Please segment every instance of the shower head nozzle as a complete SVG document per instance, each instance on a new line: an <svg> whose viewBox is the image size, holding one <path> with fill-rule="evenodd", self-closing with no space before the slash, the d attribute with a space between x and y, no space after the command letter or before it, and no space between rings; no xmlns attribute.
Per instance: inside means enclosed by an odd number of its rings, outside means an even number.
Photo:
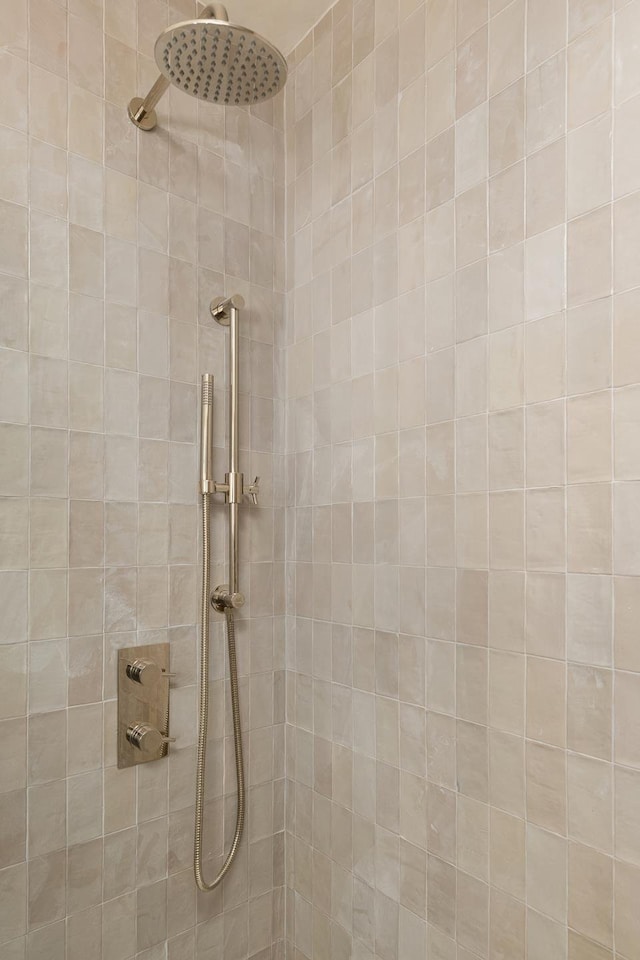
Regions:
<svg viewBox="0 0 640 960"><path fill-rule="evenodd" d="M155 58L162 75L144 102L136 98L129 106L129 116L134 123L143 129L152 129L155 124L155 114L153 108L170 83L187 93L199 99L228 106L237 106L257 104L276 95L284 85L287 75L286 61L278 49L268 41L249 29L229 23L225 9L219 2L206 7L198 19L180 22L163 31L155 45ZM156 88L160 91L154 99Z"/></svg>

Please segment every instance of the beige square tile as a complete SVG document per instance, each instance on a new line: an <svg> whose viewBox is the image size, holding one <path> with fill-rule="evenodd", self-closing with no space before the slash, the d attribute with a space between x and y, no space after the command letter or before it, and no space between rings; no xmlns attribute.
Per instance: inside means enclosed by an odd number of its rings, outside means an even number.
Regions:
<svg viewBox="0 0 640 960"><path fill-rule="evenodd" d="M637 824L634 812L638 801L638 791L640 784L638 772L621 767L617 767L614 772L615 780L615 852L617 857L638 864L640 855Z"/></svg>
<svg viewBox="0 0 640 960"><path fill-rule="evenodd" d="M612 18L607 18L583 34L570 44L568 50L568 122L570 128L575 128L604 112L608 108L611 101L612 83Z"/></svg>
<svg viewBox="0 0 640 960"><path fill-rule="evenodd" d="M528 656L526 670L526 734L528 739L535 740L561 747L565 747L566 737L566 667L561 661L544 659Z"/></svg>
<svg viewBox="0 0 640 960"><path fill-rule="evenodd" d="M487 94L487 81L488 33L486 25L481 27L467 39L458 46L457 52L456 75L456 114L459 118L484 101Z"/></svg>
<svg viewBox="0 0 640 960"><path fill-rule="evenodd" d="M575 843L569 843L569 896L568 921L573 929L606 945L612 945L613 864L612 859L588 847Z"/></svg>
<svg viewBox="0 0 640 960"><path fill-rule="evenodd" d="M615 434L614 440L615 458L615 473L616 479L632 480L637 479L638 467L638 453L636 447L636 427L638 412L639 395L636 386L615 391L615 400L614 426Z"/></svg>
<svg viewBox="0 0 640 960"><path fill-rule="evenodd" d="M569 753L568 762L568 814L569 836L573 839L609 853L612 848L612 811L613 795L612 772L609 764L589 757Z"/></svg>
<svg viewBox="0 0 640 960"><path fill-rule="evenodd" d="M611 114L606 112L603 116L569 133L567 141L568 186L567 209L569 217L579 216L603 204L609 203L612 198L611 173L611 141L612 133Z"/></svg>
<svg viewBox="0 0 640 960"><path fill-rule="evenodd" d="M615 95L617 104L640 92L640 75L637 64L633 56L633 48L632 37L640 19L640 13L637 2L627 4L626 9L617 10L615 18L616 35L615 48Z"/></svg>
<svg viewBox="0 0 640 960"><path fill-rule="evenodd" d="M614 491L614 572L623 575L635 574L639 572L640 567L634 554L633 545L638 527L638 498L640 491L636 482L615 484Z"/></svg>
<svg viewBox="0 0 640 960"><path fill-rule="evenodd" d="M566 756L563 750L529 741L526 746L526 759L527 781L526 791L527 801L527 818L533 823L562 835L566 833Z"/></svg>
<svg viewBox="0 0 640 960"><path fill-rule="evenodd" d="M526 236L533 236L552 228L563 222L565 217L566 169L566 144L564 139L559 139L538 152L528 157L526 165Z"/></svg>
<svg viewBox="0 0 640 960"><path fill-rule="evenodd" d="M611 302L608 298L597 302L572 309L567 314L567 387L569 394L583 393L605 389L611 385Z"/></svg>
<svg viewBox="0 0 640 960"><path fill-rule="evenodd" d="M577 752L607 760L611 759L612 743L612 724L611 720L612 698L612 673L608 670L575 664L568 668L567 699L567 726L568 746Z"/></svg>
<svg viewBox="0 0 640 960"><path fill-rule="evenodd" d="M529 5L527 11L527 66L529 70L546 60L561 49L566 42L567 32L567 21L566 8L555 3L551 0L534 0Z"/></svg>
<svg viewBox="0 0 640 960"><path fill-rule="evenodd" d="M640 930L635 905L640 883L640 875L638 868L629 864L616 862L614 894L615 900L615 923L614 927L616 947L624 955L632 955L634 949L640 935Z"/></svg>
<svg viewBox="0 0 640 960"><path fill-rule="evenodd" d="M492 730L489 737L490 759L490 798L493 806L497 806L523 818L525 809L525 764L524 741L520 738Z"/></svg>
<svg viewBox="0 0 640 960"><path fill-rule="evenodd" d="M617 762L636 767L640 764L640 751L636 748L635 735L640 724L637 693L640 686L640 680L637 675L628 673L616 672L614 681L615 739L614 744L615 758Z"/></svg>
<svg viewBox="0 0 640 960"><path fill-rule="evenodd" d="M566 882L567 860L567 842L563 838L531 824L527 824L527 899L531 907L542 914L565 924L567 916L567 886Z"/></svg>
<svg viewBox="0 0 640 960"><path fill-rule="evenodd" d="M526 140L529 151L534 152L563 135L566 129L566 98L565 94L567 73L566 58L563 50L554 55L531 71L527 76L526 83Z"/></svg>
<svg viewBox="0 0 640 960"><path fill-rule="evenodd" d="M564 395L565 389L565 324L563 315L556 315L527 324L525 328L525 395L528 403L555 399Z"/></svg>
<svg viewBox="0 0 640 960"><path fill-rule="evenodd" d="M526 643L527 653L559 659L563 659L565 655L566 587L566 578L563 574L543 573L528 573L527 578L526 607L526 620L527 624Z"/></svg>
<svg viewBox="0 0 640 960"><path fill-rule="evenodd" d="M614 153L613 180L614 197L617 198L637 190L640 186L638 179L638 173L632 160L640 133L640 100L637 96L620 105L615 112L613 149Z"/></svg>
<svg viewBox="0 0 640 960"><path fill-rule="evenodd" d="M567 277L567 294L569 307L607 296L611 293L612 287L611 252L611 207L607 205L568 223L567 239L568 256Z"/></svg>
<svg viewBox="0 0 640 960"><path fill-rule="evenodd" d="M526 476L527 486L538 487L564 484L566 475L565 458L566 433L565 424L565 401L559 401L526 406Z"/></svg>
<svg viewBox="0 0 640 960"><path fill-rule="evenodd" d="M524 821L492 808L490 826L491 845L490 850L490 868L492 885L519 898L523 898L526 884L526 831Z"/></svg>
<svg viewBox="0 0 640 960"><path fill-rule="evenodd" d="M491 494L489 501L489 541L490 564L493 569L524 569L524 493L517 491Z"/></svg>
<svg viewBox="0 0 640 960"><path fill-rule="evenodd" d="M567 954L567 947L565 929L562 925L530 909L527 912L527 947L531 960L541 960L550 955L556 956L561 960L566 960Z"/></svg>
<svg viewBox="0 0 640 960"><path fill-rule="evenodd" d="M607 665L611 664L612 608L612 585L609 576L573 574L567 578L567 650L569 659L586 663Z"/></svg>
<svg viewBox="0 0 640 960"><path fill-rule="evenodd" d="M489 638L490 646L496 649L502 649L522 652L524 648L524 626L525 594L524 573L516 571L492 571L489 580Z"/></svg>
<svg viewBox="0 0 640 960"><path fill-rule="evenodd" d="M637 589L637 581L631 577L615 577L614 582L615 609L614 622L614 648L615 664L619 669L639 672L640 659L635 641L635 625L637 621L636 613L640 598Z"/></svg>
<svg viewBox="0 0 640 960"><path fill-rule="evenodd" d="M640 199L638 191L616 201L613 208L614 263L613 278L615 292L628 290L638 285L637 253L640 242L640 237L638 233L637 216Z"/></svg>
<svg viewBox="0 0 640 960"><path fill-rule="evenodd" d="M611 573L611 549L612 545L611 518L612 495L610 484L589 484L573 485L568 488L567 512L568 534L568 569L572 571L598 573Z"/></svg>
<svg viewBox="0 0 640 960"><path fill-rule="evenodd" d="M489 96L495 94L520 77L524 73L525 43L525 3L519 0L508 5L492 19L490 28L489 41Z"/></svg>
<svg viewBox="0 0 640 960"><path fill-rule="evenodd" d="M565 537L565 502L564 491L559 487L527 491L526 506L526 548L527 569L551 572L564 569L566 548Z"/></svg>
<svg viewBox="0 0 640 960"><path fill-rule="evenodd" d="M570 399L567 404L567 433L568 439L567 460L568 482L575 482L611 479L611 394L607 390L587 396Z"/></svg>

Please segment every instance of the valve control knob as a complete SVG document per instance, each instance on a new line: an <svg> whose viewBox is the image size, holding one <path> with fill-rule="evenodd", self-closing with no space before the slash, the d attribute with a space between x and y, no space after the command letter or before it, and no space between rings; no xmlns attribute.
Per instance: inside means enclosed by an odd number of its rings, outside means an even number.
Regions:
<svg viewBox="0 0 640 960"><path fill-rule="evenodd" d="M128 727L126 734L127 739L131 744L142 752L149 755L155 755L160 752L164 744L175 742L176 738L162 734L158 729L147 723L140 722Z"/></svg>
<svg viewBox="0 0 640 960"><path fill-rule="evenodd" d="M138 658L126 666L126 673L129 678L135 682L145 687L151 687L157 684L163 678L167 678L175 676L175 674L165 672L155 661L142 658Z"/></svg>

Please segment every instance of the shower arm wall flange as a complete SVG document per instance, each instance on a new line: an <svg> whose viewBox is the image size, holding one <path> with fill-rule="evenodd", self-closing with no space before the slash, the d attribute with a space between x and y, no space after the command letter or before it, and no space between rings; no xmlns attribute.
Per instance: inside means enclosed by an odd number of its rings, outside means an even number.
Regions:
<svg viewBox="0 0 640 960"><path fill-rule="evenodd" d="M145 98L135 97L128 103L128 115L131 122L143 131L152 131L157 125L157 115L154 109L170 85L170 80L161 73ZM211 19L229 22L228 13L224 5L220 3L215 2L207 5L199 15L199 19Z"/></svg>

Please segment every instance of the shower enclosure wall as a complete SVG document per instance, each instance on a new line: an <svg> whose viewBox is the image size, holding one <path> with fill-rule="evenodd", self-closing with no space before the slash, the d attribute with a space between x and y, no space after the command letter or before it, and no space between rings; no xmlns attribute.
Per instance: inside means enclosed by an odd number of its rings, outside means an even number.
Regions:
<svg viewBox="0 0 640 960"><path fill-rule="evenodd" d="M4 95L0 103L0 285L3 307L0 329L0 951L1 960L181 960L219 956L262 957L283 937L283 522L280 383L274 373L282 312L283 101L277 100L250 110L217 107L171 91L158 106L159 130L140 134L125 115L128 98L154 80L153 44L164 26L194 13L184 2L16 2L7 6L0 56ZM208 314L211 297L226 290L242 293L247 305L242 322L239 463L247 477L261 476L260 503L240 525L240 574L247 601L236 621L248 791L246 829L232 877L216 894L197 896L192 867L197 716L197 626L199 615L198 425L200 374L211 370L216 378L215 462L223 467L227 428L227 334ZM116 662L118 648L169 641L171 648L171 733L177 737L168 759L121 771L116 768ZM216 624L212 639L205 868L213 876L232 835L236 797L223 635ZM213 584L225 582L227 544L221 506L214 516Z"/></svg>
<svg viewBox="0 0 640 960"><path fill-rule="evenodd" d="M613 960L640 956L640 661L637 624L640 607L640 168L638 164L640 2L592 0L340 0L294 52L286 91L288 296L288 574L287 933L295 958L411 960Z"/></svg>
<svg viewBox="0 0 640 960"><path fill-rule="evenodd" d="M636 960L640 941L639 716L640 368L640 181L638 161L640 0L340 0L292 53L286 96L247 111L204 104L171 89L158 105L158 129L139 133L125 115L128 99L155 82L154 41L169 24L196 12L189 1L15 0L4 9L0 109L0 765L0 954L3 960L425 960ZM200 374L215 375L215 464L226 464L227 332L210 320L210 298L238 292L245 300L240 344L239 471L260 478L260 504L240 512L240 581L247 600L237 619L240 691L246 744L247 822L236 862L216 893L198 894L192 873L199 611L198 414ZM118 648L170 641L172 753L163 761L117 770L115 678ZM205 813L205 876L214 876L233 837L236 807L231 716L221 627L212 633L211 712ZM226 506L213 507L212 585L227 583Z"/></svg>

